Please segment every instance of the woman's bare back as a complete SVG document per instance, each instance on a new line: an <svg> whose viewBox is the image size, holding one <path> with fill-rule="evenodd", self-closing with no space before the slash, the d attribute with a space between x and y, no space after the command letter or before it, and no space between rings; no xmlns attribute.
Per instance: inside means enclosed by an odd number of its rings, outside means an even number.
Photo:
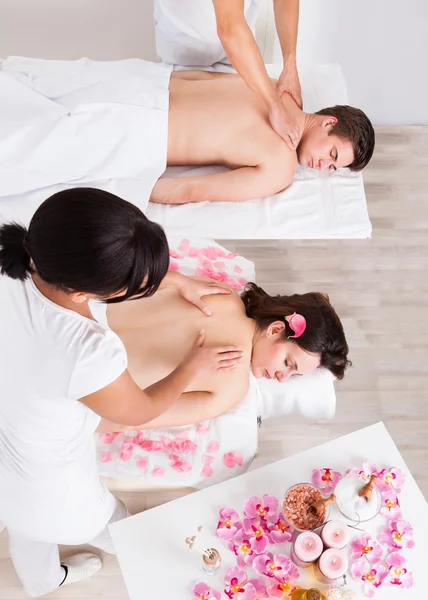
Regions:
<svg viewBox="0 0 428 600"><path fill-rule="evenodd" d="M212 316L207 317L198 309L183 299L175 290L167 289L158 292L151 298L130 301L115 305L109 305L107 315L109 324L122 340L128 353L128 368L136 383L143 389L165 377L178 366L193 343L199 331L205 330L205 345L233 344L238 346L244 351L244 358L236 368L193 381L186 392L210 392L215 399L215 413L221 414L242 400L248 388L254 322L246 317L243 303L235 292L230 295L216 295L205 297L204 301L212 311ZM213 417L213 407L207 403L207 414L198 414L195 422ZM175 426L173 411L169 422L167 412L158 426Z"/></svg>

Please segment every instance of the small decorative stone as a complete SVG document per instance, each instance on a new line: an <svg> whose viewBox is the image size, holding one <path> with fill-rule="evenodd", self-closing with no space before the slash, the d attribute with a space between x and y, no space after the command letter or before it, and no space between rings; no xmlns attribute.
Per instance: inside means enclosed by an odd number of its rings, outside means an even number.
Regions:
<svg viewBox="0 0 428 600"><path fill-rule="evenodd" d="M327 595L327 600L343 600L343 597L342 590L337 588L332 588L328 590Z"/></svg>

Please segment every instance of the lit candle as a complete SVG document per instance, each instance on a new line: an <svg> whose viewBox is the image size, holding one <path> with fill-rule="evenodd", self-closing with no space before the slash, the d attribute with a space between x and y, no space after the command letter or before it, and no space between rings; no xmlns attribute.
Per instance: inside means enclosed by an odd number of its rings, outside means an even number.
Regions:
<svg viewBox="0 0 428 600"><path fill-rule="evenodd" d="M309 532L303 532L298 535L293 544L291 551L291 558L296 565L303 568L309 567L312 564L319 558L323 550L323 544L321 538L316 533L308 531Z"/></svg>
<svg viewBox="0 0 428 600"><path fill-rule="evenodd" d="M348 569L348 559L344 550L332 549L325 550L318 560L316 567L316 574L319 581L329 584L343 577Z"/></svg>
<svg viewBox="0 0 428 600"><path fill-rule="evenodd" d="M349 540L349 532L348 528L346 524L340 521L332 520L325 524L321 532L321 537L324 544L326 548L342 549L348 544Z"/></svg>

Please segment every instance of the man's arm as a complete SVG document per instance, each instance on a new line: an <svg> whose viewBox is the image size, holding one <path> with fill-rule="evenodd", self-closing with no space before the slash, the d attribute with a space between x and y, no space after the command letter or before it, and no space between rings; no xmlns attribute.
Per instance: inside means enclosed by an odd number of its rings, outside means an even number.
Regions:
<svg viewBox="0 0 428 600"><path fill-rule="evenodd" d="M259 49L252 32L245 19L244 10L244 0L213 0L217 24L217 31L227 56L236 70L255 94L259 97L268 110L271 124L274 129L291 149L296 149L300 137L300 133L294 121L288 114L284 106L279 100L277 90L268 75Z"/></svg>
<svg viewBox="0 0 428 600"><path fill-rule="evenodd" d="M270 196L284 189L290 185L295 172L297 160L295 154L288 151L290 158L281 164L267 166L244 167L223 173L202 176L173 178L160 178L154 187L150 198L151 202L162 204L171 204L175 205L207 201L218 202L238 202Z"/></svg>
<svg viewBox="0 0 428 600"><path fill-rule="evenodd" d="M274 0L274 10L276 27L282 51L284 67L278 85L278 93L289 92L298 106L302 109L302 101L300 84L297 71L296 52L299 17L299 0Z"/></svg>

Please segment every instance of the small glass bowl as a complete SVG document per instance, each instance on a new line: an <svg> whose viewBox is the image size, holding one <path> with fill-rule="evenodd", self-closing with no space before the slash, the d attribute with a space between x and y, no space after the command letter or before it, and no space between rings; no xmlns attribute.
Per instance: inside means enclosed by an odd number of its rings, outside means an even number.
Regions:
<svg viewBox="0 0 428 600"><path fill-rule="evenodd" d="M382 504L382 497L379 488L375 482L373 482L373 488L371 497L369 501L362 497L357 496L360 489L369 482L358 475L349 475L342 478L335 487L334 493L336 497L336 505L340 513L347 519L358 523L362 522L366 522L374 518L379 514Z"/></svg>
<svg viewBox="0 0 428 600"><path fill-rule="evenodd" d="M328 520L330 511L330 504L327 505L323 515L316 517L309 514L309 505L315 501L324 499L322 492L319 488L311 483L303 482L294 485L289 488L284 495L282 510L283 515L285 520L292 528L298 532L309 531L316 529L322 525ZM286 499L293 495L293 491L296 494L303 493L304 488L310 488L318 493L316 497L310 501L302 504L304 506L308 507L300 513L301 517L307 521L307 527L303 527L296 524L291 517L292 508L286 508Z"/></svg>

